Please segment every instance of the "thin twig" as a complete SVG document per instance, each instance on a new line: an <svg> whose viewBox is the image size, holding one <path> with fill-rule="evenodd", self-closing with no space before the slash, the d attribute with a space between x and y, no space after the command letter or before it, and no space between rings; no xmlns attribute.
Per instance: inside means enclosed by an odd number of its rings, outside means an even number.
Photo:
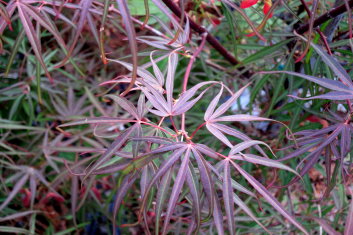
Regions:
<svg viewBox="0 0 353 235"><path fill-rule="evenodd" d="M207 36L207 33L203 33L205 34L202 34L202 40L200 46L196 49L194 53L191 57L187 67L186 70L184 77L182 92L185 92L187 88L187 85L191 70L194 62L197 57L201 52L205 44ZM185 113L182 114L181 128L183 133L185 133Z"/></svg>
<svg viewBox="0 0 353 235"><path fill-rule="evenodd" d="M187 88L188 78L189 78L192 67L193 64L195 60L201 52L205 44L205 40L207 37L207 33L203 34L202 35L202 40L200 45L195 51L191 57L187 67L186 70L184 77L183 86L183 90L181 91L185 92Z"/></svg>
<svg viewBox="0 0 353 235"><path fill-rule="evenodd" d="M329 11L317 18L314 22L313 27L315 27L319 26L329 20L335 18L335 17L344 13L348 11L347 10L346 4L342 4L342 5ZM304 25L303 25L296 30L298 34L303 34L310 28L310 24L308 23ZM350 0L348 3L349 8L353 8L353 0Z"/></svg>
<svg viewBox="0 0 353 235"><path fill-rule="evenodd" d="M314 19L316 15L316 12L318 4L318 0L314 0L313 2L312 11L309 10L307 11L310 18L309 23L309 36L307 44L305 48L305 49L300 57L295 61L296 63L302 60L305 56L309 50L310 48L310 43L312 39L311 36L312 33L314 28L313 29ZM305 3L305 5L305 10L307 6ZM302 1L302 2L306 3L304 2L306 1Z"/></svg>
<svg viewBox="0 0 353 235"><path fill-rule="evenodd" d="M303 6L309 17L310 19L312 15L310 10L306 2L304 1L306 0L300 0Z"/></svg>
<svg viewBox="0 0 353 235"><path fill-rule="evenodd" d="M348 20L349 32L349 37L351 40L353 36L352 21L352 14L350 10L351 7L352 9L353 5L353 2L350 6L350 3L346 0L344 0L345 4L344 4L346 8L348 16Z"/></svg>
<svg viewBox="0 0 353 235"><path fill-rule="evenodd" d="M353 51L353 43L352 39L353 35L352 24L352 13L351 13L349 4L347 0L344 0L348 16L349 36L349 42L351 49L352 53Z"/></svg>
<svg viewBox="0 0 353 235"><path fill-rule="evenodd" d="M324 44L325 47L328 52L328 54L332 56L332 52L330 48L329 44L327 40L327 38L320 29L315 30L317 31Z"/></svg>
<svg viewBox="0 0 353 235"><path fill-rule="evenodd" d="M190 27L196 32L201 35L205 33L207 33L206 41L226 59L232 64L235 65L239 64L239 61L225 48L219 43L217 39L210 34L204 27L199 25L189 17L186 14L185 16L189 18ZM180 18L182 15L180 8L171 0L162 0L165 4L174 14Z"/></svg>

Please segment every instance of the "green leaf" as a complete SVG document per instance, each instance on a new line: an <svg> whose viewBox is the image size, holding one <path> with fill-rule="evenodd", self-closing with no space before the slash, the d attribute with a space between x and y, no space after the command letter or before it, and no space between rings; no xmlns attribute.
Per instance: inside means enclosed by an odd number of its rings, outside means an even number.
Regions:
<svg viewBox="0 0 353 235"><path fill-rule="evenodd" d="M293 40L293 38L282 41L274 45L268 46L251 55L243 60L241 64L244 65L248 64L255 61L262 59L267 56L279 50L279 49Z"/></svg>
<svg viewBox="0 0 353 235"><path fill-rule="evenodd" d="M73 234L73 232L80 228L81 228L89 224L89 222L84 222L86 223L82 223L78 225L75 227L70 228L60 232L54 233L57 235Z"/></svg>
<svg viewBox="0 0 353 235"><path fill-rule="evenodd" d="M131 15L136 16L145 16L146 12L145 7L143 3L143 0L127 0L127 2L130 12ZM160 11L156 5L151 2L153 1L149 0L148 0L149 12L151 14L155 14L153 15L160 13Z"/></svg>
<svg viewBox="0 0 353 235"><path fill-rule="evenodd" d="M5 226L0 226L0 232L7 233L23 234L31 234L30 231L29 231L25 229L15 227Z"/></svg>

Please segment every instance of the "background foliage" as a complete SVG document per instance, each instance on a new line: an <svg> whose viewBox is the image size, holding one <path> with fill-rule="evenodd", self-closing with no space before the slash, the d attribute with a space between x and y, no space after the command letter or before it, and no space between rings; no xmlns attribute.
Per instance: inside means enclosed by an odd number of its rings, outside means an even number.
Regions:
<svg viewBox="0 0 353 235"><path fill-rule="evenodd" d="M352 0L300 0L278 1L224 0L80 0L7 0L0 3L0 232L19 234L281 234L353 234L352 167L352 119L353 81Z"/></svg>

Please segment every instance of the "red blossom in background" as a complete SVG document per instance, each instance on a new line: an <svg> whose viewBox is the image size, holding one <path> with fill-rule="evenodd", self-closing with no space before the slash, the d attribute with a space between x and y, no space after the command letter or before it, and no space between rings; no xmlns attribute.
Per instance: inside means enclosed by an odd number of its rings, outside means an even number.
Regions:
<svg viewBox="0 0 353 235"><path fill-rule="evenodd" d="M268 13L272 5L272 0L265 0L264 3L263 11L265 15ZM272 12L269 17L271 18L272 16Z"/></svg>
<svg viewBox="0 0 353 235"><path fill-rule="evenodd" d="M24 194L22 197L22 202L24 207L28 208L30 205L31 192L26 188L24 188L19 191Z"/></svg>
<svg viewBox="0 0 353 235"><path fill-rule="evenodd" d="M61 203L62 203L66 200L63 197L56 193L50 192L40 201L44 204L45 204L49 202L49 200L53 199L58 202Z"/></svg>
<svg viewBox="0 0 353 235"><path fill-rule="evenodd" d="M258 3L258 0L243 0L241 3L240 7L244 9L252 6ZM266 16L269 11L272 5L272 0L264 0L264 3L263 12ZM272 12L269 17L270 19L272 16Z"/></svg>
<svg viewBox="0 0 353 235"><path fill-rule="evenodd" d="M240 7L244 9L250 7L254 5L259 1L257 0L243 0L241 3Z"/></svg>
<svg viewBox="0 0 353 235"><path fill-rule="evenodd" d="M320 123L323 127L324 128L328 127L329 125L329 123L325 120L314 115L311 115L305 119L308 121L314 123Z"/></svg>

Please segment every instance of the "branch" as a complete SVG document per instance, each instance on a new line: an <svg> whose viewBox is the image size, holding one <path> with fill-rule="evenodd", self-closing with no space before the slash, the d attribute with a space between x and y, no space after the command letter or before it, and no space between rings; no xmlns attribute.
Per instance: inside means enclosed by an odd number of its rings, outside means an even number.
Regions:
<svg viewBox="0 0 353 235"><path fill-rule="evenodd" d="M342 4L342 5L329 11L317 18L314 22L313 27L316 27L331 19L332 19L346 12L347 10L347 8L345 4ZM303 25L297 29L297 33L299 34L303 34L308 30L310 26L308 22L307 24ZM353 8L353 0L351 0L348 2L349 8Z"/></svg>
<svg viewBox="0 0 353 235"><path fill-rule="evenodd" d="M201 35L205 33L207 34L206 41L216 50L226 59L232 64L235 65L239 64L239 61L220 44L217 39L212 36L205 28L199 25L189 17L187 16L189 19L190 27L196 32L200 35ZM171 0L162 0L167 7L177 16L180 18L182 14L180 8Z"/></svg>

